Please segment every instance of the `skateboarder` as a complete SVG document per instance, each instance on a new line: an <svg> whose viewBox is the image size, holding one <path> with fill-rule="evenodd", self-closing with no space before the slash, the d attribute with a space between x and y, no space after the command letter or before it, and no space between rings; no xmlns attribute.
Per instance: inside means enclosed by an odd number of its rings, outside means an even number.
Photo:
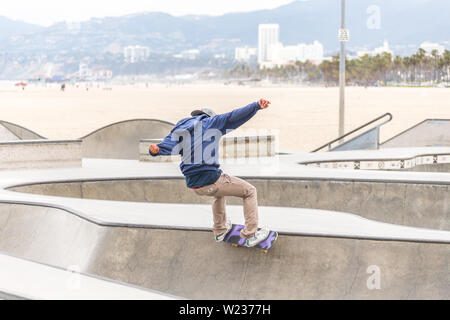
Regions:
<svg viewBox="0 0 450 320"><path fill-rule="evenodd" d="M258 230L258 216L257 193L256 188L244 180L223 173L218 162L218 147L221 136L241 126L253 117L259 110L268 108L270 102L264 99L224 114L216 115L212 110L205 108L191 112L191 117L180 120L162 142L156 145L150 145L149 152L151 156L166 155L175 155L180 154L182 158L180 168L186 180L187 187L192 189L197 194L203 196L210 196L214 198L212 206L213 216L213 231L216 242L221 242L231 227L231 223L226 217L225 206L226 196L235 196L243 199L245 226L241 232L241 237L246 238L246 246L254 246L265 239L269 235L269 230L263 229Z"/></svg>

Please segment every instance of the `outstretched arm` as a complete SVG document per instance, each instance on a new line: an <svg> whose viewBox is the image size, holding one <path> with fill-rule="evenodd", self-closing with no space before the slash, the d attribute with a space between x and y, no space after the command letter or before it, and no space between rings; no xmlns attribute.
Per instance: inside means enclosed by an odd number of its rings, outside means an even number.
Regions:
<svg viewBox="0 0 450 320"><path fill-rule="evenodd" d="M178 143L177 141L173 141L171 140L172 136L172 132L167 136L159 143L155 145L156 144L151 144L149 148L149 152L151 156L166 155L171 155L172 151L172 150Z"/></svg>
<svg viewBox="0 0 450 320"><path fill-rule="evenodd" d="M259 101L250 104L244 107L231 111L231 112L215 116L209 119L210 123L208 127L213 128L220 130L224 135L226 132L226 130L231 130L235 129L239 127L249 120L256 114L258 110L267 108L269 106L270 102L264 99L260 99Z"/></svg>

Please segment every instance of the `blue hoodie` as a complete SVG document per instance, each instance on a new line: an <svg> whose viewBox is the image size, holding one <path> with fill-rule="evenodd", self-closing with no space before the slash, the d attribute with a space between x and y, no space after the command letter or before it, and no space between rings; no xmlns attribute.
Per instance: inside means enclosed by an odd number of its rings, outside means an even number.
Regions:
<svg viewBox="0 0 450 320"><path fill-rule="evenodd" d="M221 172L218 160L218 149L220 137L242 125L254 116L261 108L258 102L254 102L244 107L231 111L231 112L210 117L204 114L180 120L166 137L158 144L159 150L158 154L149 153L153 156L162 155L174 155L179 154L183 157L179 167L186 178L186 183L188 187L200 187L214 183L220 176Z"/></svg>

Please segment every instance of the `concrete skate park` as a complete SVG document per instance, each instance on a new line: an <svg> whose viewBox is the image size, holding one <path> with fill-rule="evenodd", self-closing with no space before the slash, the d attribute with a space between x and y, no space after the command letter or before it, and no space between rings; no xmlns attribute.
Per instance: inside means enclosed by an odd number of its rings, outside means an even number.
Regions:
<svg viewBox="0 0 450 320"><path fill-rule="evenodd" d="M257 188L260 224L280 233L279 239L266 254L254 248L233 247L226 243L215 243L210 229L212 224L211 199L197 196L185 186L176 157L152 158L147 153L149 144L160 140L170 131L173 123L155 119L137 119L111 124L75 140L50 140L16 124L0 120L0 298L7 299L347 299L449 299L450 217L450 119L428 119L383 142L379 142L379 132L392 115L384 115L343 138L332 140L315 152L278 150L276 135L226 137L222 139L221 159L223 172L246 179ZM234 223L243 223L241 200L228 198L227 214Z"/></svg>

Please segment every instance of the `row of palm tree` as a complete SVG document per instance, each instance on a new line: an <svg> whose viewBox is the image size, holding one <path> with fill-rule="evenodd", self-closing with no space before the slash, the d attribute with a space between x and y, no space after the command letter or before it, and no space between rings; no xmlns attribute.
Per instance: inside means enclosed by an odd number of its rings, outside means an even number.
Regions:
<svg viewBox="0 0 450 320"><path fill-rule="evenodd" d="M434 49L429 55L421 47L416 53L405 57L398 56L392 57L391 53L386 52L372 56L367 54L353 59L346 59L346 83L350 85L362 85L366 86L373 85L436 85L440 84L449 85L450 81L450 50L445 50L441 55ZM339 56L332 56L331 58L323 61L317 65L309 61L303 62L297 62L271 68L263 68L253 67L244 64L238 65L226 72L226 77L239 78L249 78L262 79L267 78L272 80L314 83L322 83L326 85L337 85L339 80Z"/></svg>

